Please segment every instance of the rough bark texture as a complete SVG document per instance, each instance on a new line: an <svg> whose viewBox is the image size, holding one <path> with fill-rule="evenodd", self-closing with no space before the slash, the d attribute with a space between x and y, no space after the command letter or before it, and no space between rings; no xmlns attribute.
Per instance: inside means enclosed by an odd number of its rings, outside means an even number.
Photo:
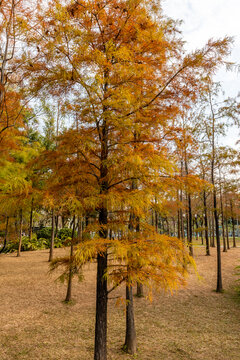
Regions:
<svg viewBox="0 0 240 360"><path fill-rule="evenodd" d="M107 253L102 254L102 255L98 254L97 261L97 283L96 306L96 310L95 333L95 347L94 360L107 360L107 282L104 276L107 266Z"/></svg>
<svg viewBox="0 0 240 360"><path fill-rule="evenodd" d="M137 347L136 331L135 330L134 312L133 297L132 286L126 286L126 332L124 348L125 351L133 355L136 353Z"/></svg>

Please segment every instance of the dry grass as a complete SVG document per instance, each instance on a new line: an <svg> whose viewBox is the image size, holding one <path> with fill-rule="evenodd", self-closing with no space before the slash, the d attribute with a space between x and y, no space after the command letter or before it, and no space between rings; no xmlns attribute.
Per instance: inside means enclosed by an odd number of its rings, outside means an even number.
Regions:
<svg viewBox="0 0 240 360"><path fill-rule="evenodd" d="M62 304L65 295L66 287L53 281L56 275L48 276L48 251L43 251L23 253L21 258L16 258L14 254L0 256L0 346L0 360L93 360L95 283L95 265L87 266L85 270L85 281L81 283L75 283L73 288L75 303L71 305ZM213 291L216 285L216 255L213 249L211 258L204 256L204 252L201 248L195 250L198 254L196 258L199 273L203 278L200 282L194 274L190 274L188 286L172 296L167 294L156 295L152 303L142 299L135 299L136 321L138 340L138 354L133 359L146 360L235 360L240 359L240 304L234 291L235 282L234 267L238 264L240 257L240 248L230 250L222 255L223 271L223 284L226 291L222 294L217 294ZM109 335L108 340L109 360L125 360L133 358L120 351L124 339L124 313L122 307L115 307L115 301L111 300L109 304ZM65 250L57 249L55 254L62 254ZM124 289L119 289L117 293L123 293Z"/></svg>

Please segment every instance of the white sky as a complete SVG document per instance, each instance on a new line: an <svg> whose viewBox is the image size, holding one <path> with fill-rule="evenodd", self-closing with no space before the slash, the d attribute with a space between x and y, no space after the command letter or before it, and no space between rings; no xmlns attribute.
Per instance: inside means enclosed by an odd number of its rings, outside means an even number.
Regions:
<svg viewBox="0 0 240 360"><path fill-rule="evenodd" d="M229 60L240 64L240 0L163 0L163 10L166 15L174 19L179 19L184 21L181 27L183 33L183 37L187 42L186 48L189 50L200 48L206 43L209 38L217 39L226 36L233 36L235 41L234 40L233 50ZM240 91L240 73L232 72L226 72L225 69L221 69L216 76L216 81L221 81L226 97L231 96L236 96ZM227 138L224 142L229 145L233 145L235 141L239 138L237 129L230 131Z"/></svg>

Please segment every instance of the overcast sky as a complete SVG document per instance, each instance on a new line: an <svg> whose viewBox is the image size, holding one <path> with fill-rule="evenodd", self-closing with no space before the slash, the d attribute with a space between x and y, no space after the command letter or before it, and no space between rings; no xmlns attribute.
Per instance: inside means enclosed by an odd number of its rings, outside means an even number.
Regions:
<svg viewBox="0 0 240 360"><path fill-rule="evenodd" d="M206 43L209 38L221 38L225 36L233 36L235 41L234 42L232 53L229 60L240 64L240 0L163 0L163 10L166 15L172 18L183 20L184 22L181 27L183 33L183 37L187 42L186 48L189 50L193 50L201 47ZM226 72L224 68L218 72L216 79L217 81L221 81L225 92L226 97L231 96L236 96L240 91L240 75L235 72ZM228 136L227 143L232 144L237 138L237 133L235 129L235 133L231 131Z"/></svg>

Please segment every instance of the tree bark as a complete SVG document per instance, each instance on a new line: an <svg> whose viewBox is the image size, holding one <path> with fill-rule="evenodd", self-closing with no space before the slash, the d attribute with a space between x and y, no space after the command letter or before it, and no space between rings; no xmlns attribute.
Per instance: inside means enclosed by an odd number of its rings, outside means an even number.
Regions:
<svg viewBox="0 0 240 360"><path fill-rule="evenodd" d="M32 235L33 219L33 200L32 198L31 205L30 215L29 226L29 241L33 240L32 239Z"/></svg>
<svg viewBox="0 0 240 360"><path fill-rule="evenodd" d="M233 244L234 249L236 246L235 230L234 214L233 209L233 203L231 199L230 204L231 212L232 228Z"/></svg>
<svg viewBox="0 0 240 360"><path fill-rule="evenodd" d="M49 256L49 260L48 260L49 262L52 261L53 257L54 246L55 232L55 221L54 210L52 210L52 222L51 239L50 247Z"/></svg>
<svg viewBox="0 0 240 360"><path fill-rule="evenodd" d="M204 209L204 224L205 230L204 228L205 233L206 247L206 256L210 256L210 248L209 244L208 227L208 222L207 209L206 192L204 189L203 193Z"/></svg>
<svg viewBox="0 0 240 360"><path fill-rule="evenodd" d="M104 279L105 272L107 268L107 252L102 254L98 254L97 259L97 284L96 305L96 309L95 332L95 345L94 360L107 360L107 282L105 278Z"/></svg>
<svg viewBox="0 0 240 360"><path fill-rule="evenodd" d="M72 235L71 240L70 253L70 257L69 270L68 281L67 292L65 300L66 303L70 302L72 299L72 288L73 270L73 261L74 247L74 243L75 225L75 217L74 215L73 222Z"/></svg>
<svg viewBox="0 0 240 360"><path fill-rule="evenodd" d="M222 192L221 185L220 187L220 197L221 213L221 220L222 230L223 246L223 252L227 252L227 247L225 235L224 217L223 205Z"/></svg>
<svg viewBox="0 0 240 360"><path fill-rule="evenodd" d="M216 192L215 187L213 191L214 207L214 214L216 231L216 235L217 251L217 285L216 292L221 292L223 291L222 280L221 261L221 250L220 243L219 226L217 209L217 205Z"/></svg>
<svg viewBox="0 0 240 360"><path fill-rule="evenodd" d="M133 296L132 287L131 285L127 285L126 288L126 332L124 348L125 351L133 355L136 353L137 347L137 343L135 327L134 314Z"/></svg>
<svg viewBox="0 0 240 360"><path fill-rule="evenodd" d="M82 221L82 217L78 216L77 224L78 228L78 234L77 232L78 236L78 242L79 242L81 241L83 236Z"/></svg>
<svg viewBox="0 0 240 360"><path fill-rule="evenodd" d="M192 239L192 209L191 200L191 196L192 195L188 194L188 221L189 237L189 252L190 256L193 256L193 252Z"/></svg>
<svg viewBox="0 0 240 360"><path fill-rule="evenodd" d="M106 275L108 260L107 250L97 255L97 282L96 305L95 334L94 360L107 360L107 309L108 301L107 280L105 276ZM100 195L107 195L108 191L108 167L107 163L108 155L108 135L107 116L106 114L107 108L104 104L103 109L103 118L101 128L101 133L99 133L101 141L100 175L99 181L100 183ZM102 228L99 232L100 238L107 239L108 233L107 225L108 223L108 212L106 200L103 198L101 207L99 211L99 224ZM105 69L104 74L105 81L104 88L104 96L105 98L108 88L108 69Z"/></svg>
<svg viewBox="0 0 240 360"><path fill-rule="evenodd" d="M4 252L5 249L7 244L8 232L9 218L7 215L6 222L5 232L4 239L4 243L2 249L1 248L0 253Z"/></svg>
<svg viewBox="0 0 240 360"><path fill-rule="evenodd" d="M211 231L212 229L211 234L211 247L213 247L214 249L215 245L215 236L214 221L214 216L215 215L211 214L211 219L210 217L211 221Z"/></svg>
<svg viewBox="0 0 240 360"><path fill-rule="evenodd" d="M144 285L138 282L137 285L137 289L136 296L140 298L143 297L144 297L143 286Z"/></svg>
<svg viewBox="0 0 240 360"><path fill-rule="evenodd" d="M59 219L59 215L56 215L55 218L55 237L58 237L58 231Z"/></svg>
<svg viewBox="0 0 240 360"><path fill-rule="evenodd" d="M227 244L227 248L229 251L230 248L229 237L228 222L228 218L225 219L226 230Z"/></svg>
<svg viewBox="0 0 240 360"><path fill-rule="evenodd" d="M19 244L17 253L17 257L20 257L21 253L22 239L23 222L23 213L21 208L20 210L20 231L19 229L20 233L19 236L20 236L19 240Z"/></svg>

